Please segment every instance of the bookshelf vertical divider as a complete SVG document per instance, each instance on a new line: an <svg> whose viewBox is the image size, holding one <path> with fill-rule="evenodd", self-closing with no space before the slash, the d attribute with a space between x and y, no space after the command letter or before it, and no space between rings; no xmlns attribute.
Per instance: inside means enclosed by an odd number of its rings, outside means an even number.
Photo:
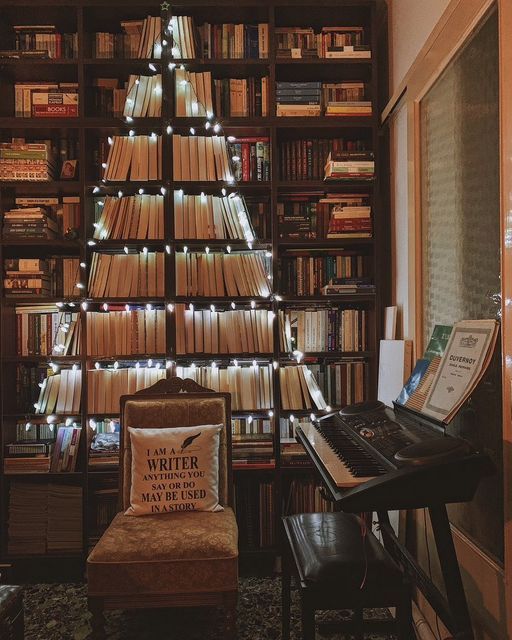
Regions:
<svg viewBox="0 0 512 640"><path fill-rule="evenodd" d="M256 497L263 483L272 483L271 513L262 515L257 504L251 517L260 518L260 537L263 519L271 530L272 545L252 544L250 551L277 552L279 524L294 482L312 478L312 468L286 466L281 455L280 419L289 419L290 413L305 418L310 411L283 410L279 373L280 367L296 365L291 353L281 350L280 313L293 308L355 309L367 311L367 346L357 352L329 351L306 354L305 362L318 364L326 378L330 364L352 358L364 362L365 394L369 397L376 395L377 350L381 329L381 311L387 296L389 234L386 205L386 183L382 168L386 161L378 124L378 73L376 11L374 0L325 0L315 4L304 0L269 0L235 3L230 0L195 0L161 5L143 0L115 0L106 7L96 0L45 0L44 8L35 0L4 0L0 7L0 21L4 18L5 28L0 29L0 50L11 48L9 27L26 22L73 25L78 35L78 50L75 59L0 60L0 74L4 74L14 99L13 83L35 79L78 82L78 116L71 119L20 118L0 108L1 141L26 136L28 140L46 138L77 138L79 177L67 183L58 179L51 183L16 183L0 181L0 212L5 213L19 194L79 195L81 214L78 242L35 242L18 245L1 234L0 261L14 257L43 257L58 254L76 257L80 260L79 281L86 287L64 303L74 302L81 321L80 356L61 360L64 367L79 362L82 373L80 420L82 429L77 470L71 474L48 474L48 482L80 484L83 494L83 547L81 553L63 555L65 561L83 562L97 532L92 525L95 488L116 477L116 472L89 469L88 423L91 417L88 371L94 368L95 356L88 353L88 314L110 298L93 299L89 284L92 257L99 251L121 251L123 240L90 246L95 210L95 185L101 185L101 196L116 194L118 188L136 194L136 185L101 184L97 162L100 136L127 135L131 126L138 132L162 135L162 179L149 185L145 192L156 193L163 186L164 238L147 242L150 250L164 252L165 280L164 296L155 296L154 303L165 311L165 354L166 376L175 375L177 366L189 364L194 358L206 365L206 354L178 353L176 305L185 299L177 294L176 257L188 239L176 237L174 190L183 188L186 193L218 194L222 186L252 197L258 204L263 203L265 237L257 237L254 249L272 251L270 273L273 292L269 299L258 298L256 308L274 312L272 354L242 353L246 361L263 356L272 376L273 407L269 407L273 442L273 465L235 470L235 486L254 483ZM94 48L95 31L118 29L121 20L158 16L162 17L162 37L172 15L191 15L198 23L268 23L268 58L206 58L203 51L184 63L195 71L212 71L212 79L268 77L268 111L266 116L216 117L226 135L267 137L269 142L270 172L269 181L241 181L234 187L224 183L180 182L173 173L173 140L168 128L181 133L193 126L204 136L204 119L176 115L175 73L168 65L172 62L171 43L162 47L161 59L100 58ZM304 192L344 194L369 192L372 210L374 236L363 240L293 239L283 237L277 212L283 198ZM292 181L282 173L280 150L284 142L350 136L370 142L377 166L374 182L323 183L318 177ZM375 287L375 294L295 296L287 295L284 264L292 251L326 257L327 251L355 249L368 258ZM277 117L277 83L281 81L341 81L365 80L369 88L374 114L368 117ZM371 33L371 60L341 60L277 57L276 27L335 26L346 24L361 25ZM142 74L153 61L162 81L162 105L160 118L137 118L132 125L124 118L93 114L92 84L104 75L125 81L131 73ZM0 332L0 363L2 380L12 379L21 364L45 364L51 357L21 358L16 350L16 304L41 304L37 298L14 300L2 290ZM29 413L13 411L12 390L17 388L13 381L0 386L2 425L0 436L1 452L12 439L17 422L30 418ZM3 467L0 476L0 513L3 524L8 522L9 488L13 481L44 482L44 474L5 475ZM209 244L213 251L222 250L221 242L232 243L234 252L245 250L242 239L221 241L195 238L194 251ZM3 526L0 543L0 562L25 561L8 552L8 526ZM111 302L144 305L151 297L124 296ZM221 365L229 365L238 354L216 354ZM144 240L125 239L128 246L140 251ZM196 301L201 309L218 299L204 297ZM28 554L27 560L56 557L50 554ZM229 296L220 301L220 309L229 309ZM249 299L242 299L236 308L249 308ZM119 357L130 362L140 357L134 354ZM246 420L250 411L233 412ZM263 414L263 410L252 412L263 421ZM247 548L247 540L241 540L241 549Z"/></svg>

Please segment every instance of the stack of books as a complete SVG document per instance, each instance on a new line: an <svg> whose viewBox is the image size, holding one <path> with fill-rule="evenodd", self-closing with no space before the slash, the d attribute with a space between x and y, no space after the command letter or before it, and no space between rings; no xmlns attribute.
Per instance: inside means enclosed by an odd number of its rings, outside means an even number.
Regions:
<svg viewBox="0 0 512 640"><path fill-rule="evenodd" d="M179 191L174 191L174 206L175 238L180 239L205 239L209 238L220 239L245 239L249 241L254 240L255 234L250 218L245 208L240 206L240 198L233 198L226 196L204 195L186 195Z"/></svg>
<svg viewBox="0 0 512 640"><path fill-rule="evenodd" d="M232 435L232 457L233 465L245 468L273 468L275 464L275 459L273 453L273 441L272 434L253 434L249 435Z"/></svg>
<svg viewBox="0 0 512 640"><path fill-rule="evenodd" d="M177 304L175 308L177 344L176 349L177 354L194 353L230 353L234 354L247 353L271 353L273 347L272 340L273 312L263 309L219 311L186 309L184 304Z"/></svg>
<svg viewBox="0 0 512 640"><path fill-rule="evenodd" d="M329 224L328 222L327 238L364 238L371 237L373 229L371 214L371 208L367 196L355 194L351 195L327 194L327 198L322 198L319 202L320 207L327 209Z"/></svg>
<svg viewBox="0 0 512 640"><path fill-rule="evenodd" d="M319 43L320 50L319 55L325 58L348 58L371 59L371 48L363 42L365 37L363 26L333 26L331 27L323 27L320 38Z"/></svg>
<svg viewBox="0 0 512 640"><path fill-rule="evenodd" d="M125 82L120 88L120 81L116 78L103 78L99 77L92 80L92 86L87 89L89 94L93 111L96 116L105 117L120 117L123 113L125 107L127 90Z"/></svg>
<svg viewBox="0 0 512 640"><path fill-rule="evenodd" d="M62 369L60 372L49 376L44 380L41 386L39 396L34 408L36 414L50 414L54 413L63 414L76 414L80 412L82 380L81 369Z"/></svg>
<svg viewBox="0 0 512 640"><path fill-rule="evenodd" d="M35 355L80 355L80 317L78 313L55 311L54 307L31 306L16 306L16 341L17 353L22 356Z"/></svg>
<svg viewBox="0 0 512 640"><path fill-rule="evenodd" d="M366 86L364 82L342 82L340 83L322 83L322 96L325 109L325 115L330 116L372 116L372 102L366 98Z"/></svg>
<svg viewBox="0 0 512 640"><path fill-rule="evenodd" d="M322 82L286 82L278 81L276 84L276 116L293 116L304 117L321 116Z"/></svg>
<svg viewBox="0 0 512 640"><path fill-rule="evenodd" d="M29 295L50 296L52 293L52 278L48 261L41 259L23 259L6 259L4 262L4 268L5 276L3 282L6 295Z"/></svg>
<svg viewBox="0 0 512 640"><path fill-rule="evenodd" d="M88 370L88 412L93 415L98 414L110 414L117 415L120 411L120 396L132 394L141 389L149 387L161 379L166 379L166 368L132 366L127 368L97 369Z"/></svg>
<svg viewBox="0 0 512 640"><path fill-rule="evenodd" d="M161 74L156 74L152 76L137 75L131 74L128 80L127 87L124 91L125 101L122 109L122 114L126 117L160 117L161 113L162 99L162 85ZM119 98L120 100L124 97L120 94Z"/></svg>
<svg viewBox="0 0 512 640"><path fill-rule="evenodd" d="M45 554L47 550L48 489L48 485L40 483L29 483L14 481L9 482L8 532L8 553L13 554Z"/></svg>
<svg viewBox="0 0 512 640"><path fill-rule="evenodd" d="M88 312L87 317L87 354L91 356L116 356L138 354L165 354L165 311L161 309L139 309L116 311L111 307L108 313L102 312Z"/></svg>
<svg viewBox="0 0 512 640"><path fill-rule="evenodd" d="M208 297L241 296L254 296L269 297L271 292L266 271L265 259L260 251L224 254L220 253L176 253L176 295L181 296L204 296Z"/></svg>
<svg viewBox="0 0 512 640"><path fill-rule="evenodd" d="M38 57L54 59L67 58L73 58L77 57L78 45L78 38L77 33L58 33L55 25L15 25L13 28L15 32L15 51L20 53L22 57Z"/></svg>
<svg viewBox="0 0 512 640"><path fill-rule="evenodd" d="M214 59L255 59L268 57L268 23L250 24L217 24L205 23L198 27L201 54L203 58Z"/></svg>
<svg viewBox="0 0 512 640"><path fill-rule="evenodd" d="M47 182L54 179L56 170L56 162L52 149L50 140L30 143L16 141L0 143L0 180L7 181L40 181Z"/></svg>
<svg viewBox="0 0 512 640"><path fill-rule="evenodd" d="M163 195L138 194L137 195L120 197L107 196L102 200L103 204L100 216L94 224L94 231L93 238L98 239L162 239L164 235L164 210Z"/></svg>
<svg viewBox="0 0 512 640"><path fill-rule="evenodd" d="M340 361L321 364L309 364L308 368L314 376L328 405L332 407L343 407L355 403L364 401L366 398L366 393L368 377L368 363L361 359L354 359L347 358Z"/></svg>
<svg viewBox="0 0 512 640"><path fill-rule="evenodd" d="M154 134L149 135L119 136L113 136L105 166L103 179L107 181L138 181L159 180L162 176L162 136Z"/></svg>
<svg viewBox="0 0 512 640"><path fill-rule="evenodd" d="M78 83L72 82L62 82L58 83L46 82L19 82L14 85L15 93L15 117L35 117L39 118L74 117L78 117Z"/></svg>
<svg viewBox="0 0 512 640"><path fill-rule="evenodd" d="M229 142L233 162L235 179L239 182L256 181L266 181L270 180L270 149L268 137L239 137Z"/></svg>
<svg viewBox="0 0 512 640"><path fill-rule="evenodd" d="M253 77L246 79L228 78L214 79L215 112L218 117L264 117L268 115L268 84L269 80L268 75L260 78Z"/></svg>
<svg viewBox="0 0 512 640"><path fill-rule="evenodd" d="M60 553L81 551L83 542L82 517L82 486L59 484L50 485L48 496L47 548L48 553Z"/></svg>
<svg viewBox="0 0 512 640"><path fill-rule="evenodd" d="M367 151L360 152L331 152L328 157L324 169L324 180L329 181L356 180L373 180L375 173L375 165L373 152Z"/></svg>
<svg viewBox="0 0 512 640"><path fill-rule="evenodd" d="M3 236L7 239L25 239L29 238L48 239L53 239L58 236L59 228L57 221L46 208L40 207L11 208L3 213Z"/></svg>
<svg viewBox="0 0 512 640"><path fill-rule="evenodd" d="M272 366L264 364L257 366L222 366L204 366L176 367L176 375L182 378L191 378L206 388L221 392L231 393L231 407L233 411L269 410L273 406L272 383Z"/></svg>
<svg viewBox="0 0 512 640"><path fill-rule="evenodd" d="M315 33L312 27L279 27L275 29L276 56L279 58L318 58L318 37Z"/></svg>
<svg viewBox="0 0 512 640"><path fill-rule="evenodd" d="M353 294L360 293L375 293L375 286L370 277L353 276L355 277L338 277L329 279L328 283L321 288L320 293L323 295Z"/></svg>
<svg viewBox="0 0 512 640"><path fill-rule="evenodd" d="M281 366L279 370L279 376L281 395L281 405L283 410L306 410L315 408L323 411L327 406L322 393L313 374L307 366L303 365L295 366Z"/></svg>
<svg viewBox="0 0 512 640"><path fill-rule="evenodd" d="M282 198L277 204L277 213L279 225L279 237L294 240L304 240L315 239L321 237L319 230L319 223L317 215L318 199L319 195L309 192L304 193L297 193L283 194Z"/></svg>
<svg viewBox="0 0 512 640"><path fill-rule="evenodd" d="M50 471L50 464L53 448L53 442L31 442L27 441L21 443L17 442L7 444L5 448L4 469L4 474L29 473L46 473Z"/></svg>
<svg viewBox="0 0 512 640"><path fill-rule="evenodd" d="M89 295L93 297L164 297L164 252L143 252L139 254L107 254L93 253L89 278Z"/></svg>
<svg viewBox="0 0 512 640"><path fill-rule="evenodd" d="M95 58L157 58L161 58L161 18L149 16L142 20L128 20L120 22L124 33L115 33L99 32L95 34L94 53Z"/></svg>

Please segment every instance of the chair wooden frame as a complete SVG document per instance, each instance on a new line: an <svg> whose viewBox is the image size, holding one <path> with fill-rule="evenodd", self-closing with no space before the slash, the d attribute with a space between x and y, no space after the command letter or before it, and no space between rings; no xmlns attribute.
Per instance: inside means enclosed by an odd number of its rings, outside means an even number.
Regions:
<svg viewBox="0 0 512 640"><path fill-rule="evenodd" d="M95 596L88 596L88 608L92 615L91 623L94 639L104 638L104 610L130 609L220 606L225 610L225 628L223 637L229 640L236 638L236 609L238 597L238 589L232 591L189 593L155 594L146 594ZM124 449L124 437L123 421L125 406L128 401L150 396L156 400L177 399L191 395L198 399L215 397L224 399L226 416L225 434L226 442L226 460L227 506L233 507L234 503L231 450L231 395L227 393L219 393L201 386L192 379L173 378L160 380L150 387L141 390L132 395L122 396L120 400L121 414L121 456ZM123 465L121 459L119 475L119 507L123 509L123 497L124 481Z"/></svg>

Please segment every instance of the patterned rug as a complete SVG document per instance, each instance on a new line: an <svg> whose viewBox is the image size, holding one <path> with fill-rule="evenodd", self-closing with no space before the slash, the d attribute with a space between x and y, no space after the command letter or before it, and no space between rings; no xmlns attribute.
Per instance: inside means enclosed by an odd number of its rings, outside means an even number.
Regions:
<svg viewBox="0 0 512 640"><path fill-rule="evenodd" d="M90 633L85 584L28 584L25 589L25 640L85 640ZM222 627L220 613L212 609L188 609L134 611L130 612L107 612L106 617L107 640L222 640ZM240 582L240 594L238 606L238 640L276 640L280 638L281 611L280 602L280 578L242 578ZM300 616L297 593L293 595L291 640L300 640ZM348 640L352 637L339 634L320 635L317 631L317 640ZM338 616L350 616L350 612L326 612L317 614L330 620ZM367 640L390 640L395 636L367 635ZM372 611L372 615L385 617L387 611Z"/></svg>

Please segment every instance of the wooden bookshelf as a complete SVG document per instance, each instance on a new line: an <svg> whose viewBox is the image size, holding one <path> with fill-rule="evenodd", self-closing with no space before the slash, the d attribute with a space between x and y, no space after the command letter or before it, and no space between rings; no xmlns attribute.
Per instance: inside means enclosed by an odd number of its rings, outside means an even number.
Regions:
<svg viewBox="0 0 512 640"><path fill-rule="evenodd" d="M56 24L58 29L78 32L78 53L74 59L0 59L0 84L6 98L0 111L2 142L18 136L35 139L70 137L78 141L78 175L72 180L32 183L0 181L0 211L10 208L18 195L80 196L81 224L78 238L72 240L0 239L0 263L9 258L43 258L47 256L73 256L88 266L80 272L80 281L87 286L76 297L7 297L4 290L1 300L0 347L2 429L0 437L1 448L14 439L16 421L46 418L31 411L19 411L16 399L16 370L18 366L43 366L51 361L65 368L77 363L82 371L81 410L75 420L83 426L75 473L15 474L0 474L0 511L2 523L7 523L10 484L15 480L77 484L83 489L83 545L81 551L59 557L84 559L97 532L94 515L96 492L103 479L115 480L117 470L91 470L88 466L87 432L89 419L116 418L117 414L88 413L87 371L96 363L105 368L117 362L154 360L169 376L175 374L176 366L203 365L213 361L220 366L257 361L268 365L293 366L297 362L290 353L281 351L278 324L281 310L308 306L365 309L368 315L367 344L361 351L306 352L302 363L322 366L347 358L365 361L366 398L375 398L378 351L383 306L388 300L389 225L386 144L376 117L387 96L378 95L387 61L379 59L380 4L371 0L326 0L313 4L304 0L270 0L234 2L227 0L196 0L171 4L175 14L192 16L196 22L269 23L269 58L205 59L182 60L191 71L211 71L215 78L269 76L269 116L219 118L226 136L264 136L269 138L271 165L269 181L238 182L173 182L171 136L166 133L168 125L184 136L192 126L203 136L205 117L174 117L174 78L167 65L171 61L179 65L181 60L170 58L170 48L164 46L161 59L94 58L92 44L95 30L120 32L120 21L161 15L160 3L128 0L105 4L97 0L45 0L44 8L38 0L0 1L0 49L14 49L12 24ZM269 298L254 296L235 297L236 309L266 309L275 312L272 351L264 353L176 353L176 319L167 306L191 302L198 308L230 309L231 298L177 296L174 257L186 245L190 251L223 251L228 244L233 252L248 250L245 240L177 239L174 233L173 190L182 188L186 194L219 194L222 188L266 201L266 238L256 237L252 249L272 252L271 270L273 295ZM295 240L280 238L276 209L282 194L309 192L370 194L374 236L370 238ZM362 137L375 154L376 178L371 181L324 182L320 180L281 180L279 144L289 139ZM375 293L295 296L286 294L280 276L281 261L293 250L355 250L369 257ZM92 356L87 353L87 314L104 306L151 305L166 312L166 352L111 356ZM164 296L91 298L87 290L88 274L94 252L122 253L125 249L159 251L165 254L165 283ZM367 117L276 117L276 81L329 81L360 80L368 84L374 115ZM93 240L94 199L122 191L124 195L135 195L141 186L146 194L164 194L164 235L162 239ZM58 304L64 309L79 314L82 326L80 356L21 356L16 353L15 306ZM94 155L100 137L126 135L131 128L138 134L154 132L163 137L162 180L137 183L128 181L101 183ZM327 25L364 25L371 48L371 59L286 59L275 57L274 28L281 26L311 26L318 30ZM280 517L287 502L291 478L311 476L310 466L281 466L280 419L307 418L311 410L282 410L277 368L272 376L273 405L266 410L234 411L234 417L269 419L272 425L273 457L269 465L235 464L235 484L243 478L240 496L245 495L247 482L271 482L275 541ZM162 74L163 101L161 118L135 118L129 123L122 117L97 117L86 100L93 78L126 78L131 74ZM14 118L14 82L48 80L78 82L79 108L77 118ZM42 555L9 554L7 546L8 526L2 526L0 558L3 563ZM277 544L258 549L241 539L241 550L274 552Z"/></svg>

